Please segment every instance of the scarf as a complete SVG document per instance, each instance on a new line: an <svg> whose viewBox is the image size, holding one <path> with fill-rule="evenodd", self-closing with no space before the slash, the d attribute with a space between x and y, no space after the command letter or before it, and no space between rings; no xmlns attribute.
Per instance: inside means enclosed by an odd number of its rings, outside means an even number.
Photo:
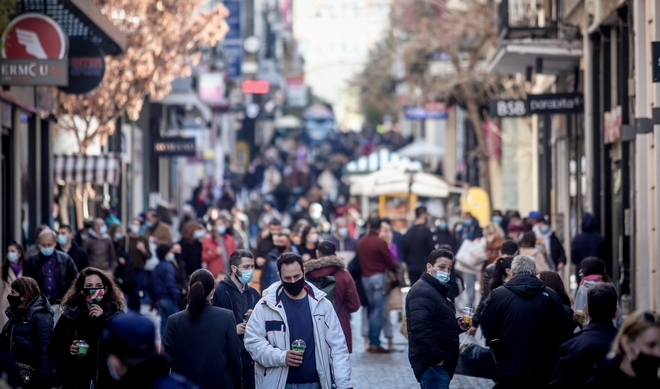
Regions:
<svg viewBox="0 0 660 389"><path fill-rule="evenodd" d="M17 277L18 277L22 269L23 261L21 260L17 263L15 263L9 262L9 264L12 269Z"/></svg>
<svg viewBox="0 0 660 389"><path fill-rule="evenodd" d="M587 281L604 282L603 276L598 274L593 274L595 275L589 275L585 277L582 278L580 282L579 287L580 287L585 283L583 282Z"/></svg>

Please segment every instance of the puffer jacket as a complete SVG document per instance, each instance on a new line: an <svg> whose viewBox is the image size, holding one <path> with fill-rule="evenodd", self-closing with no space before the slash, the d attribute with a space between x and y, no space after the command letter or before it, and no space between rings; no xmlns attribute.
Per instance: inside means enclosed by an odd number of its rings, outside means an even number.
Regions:
<svg viewBox="0 0 660 389"><path fill-rule="evenodd" d="M281 282L277 282L263 292L263 297L257 304L248 322L244 339L245 346L255 362L256 388L281 389L285 388L289 368L286 364L286 353L290 348L291 342L287 317L280 299L280 294L284 293ZM337 389L353 388L350 380L351 371L350 359L344 336L332 303L325 298L325 293L306 282L305 288L313 318L316 367L322 389L331 389L333 376Z"/></svg>
<svg viewBox="0 0 660 389"><path fill-rule="evenodd" d="M53 365L48 357L47 348L53 334L53 316L52 309L45 295L41 294L32 299L23 309L7 308L6 313L9 319L5 325L0 336L3 352L10 352L16 362L25 363L36 369L36 375L30 382L30 387L50 387L53 376Z"/></svg>

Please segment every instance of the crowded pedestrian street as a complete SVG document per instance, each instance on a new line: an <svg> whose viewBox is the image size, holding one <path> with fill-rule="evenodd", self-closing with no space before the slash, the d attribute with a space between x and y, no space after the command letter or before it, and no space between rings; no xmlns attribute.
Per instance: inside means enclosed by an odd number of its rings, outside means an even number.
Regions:
<svg viewBox="0 0 660 389"><path fill-rule="evenodd" d="M660 194L660 13L659 0L0 0L0 389L541 389L660 388Z"/></svg>

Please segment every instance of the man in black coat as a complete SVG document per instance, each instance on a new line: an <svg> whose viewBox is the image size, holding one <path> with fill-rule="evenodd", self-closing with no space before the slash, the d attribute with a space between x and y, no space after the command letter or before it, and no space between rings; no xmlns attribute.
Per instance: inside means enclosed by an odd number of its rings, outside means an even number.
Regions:
<svg viewBox="0 0 660 389"><path fill-rule="evenodd" d="M425 271L426 261L429 255L435 248L435 242L430 229L426 226L429 215L426 207L422 206L416 208L415 213L416 218L414 224L406 233L403 237L403 260L407 263L409 276L411 284L415 283Z"/></svg>
<svg viewBox="0 0 660 389"><path fill-rule="evenodd" d="M447 250L440 249L432 251L427 260L426 271L410 290L406 299L406 314L409 343L409 359L416 378L423 387L447 389L456 369L459 353L459 334L468 328L461 318L455 318L455 306L447 297L449 290L448 284L453 263L453 254Z"/></svg>
<svg viewBox="0 0 660 389"><path fill-rule="evenodd" d="M562 345L559 354L559 360L554 370L550 384L550 388L581 388L586 381L592 374L593 368L603 362L617 334L617 330L612 323L613 318L617 317L618 312L617 303L617 293L613 285L606 283L600 283L588 289L587 298L587 306L585 314L589 317L590 321L579 334Z"/></svg>
<svg viewBox="0 0 660 389"><path fill-rule="evenodd" d="M578 271L581 269L581 261L586 258L594 256L602 259L605 258L605 246L604 239L597 229L596 221L590 213L585 212L582 215L581 233L575 236L571 242L571 260L573 264L573 272L576 276L576 281L579 285L581 278Z"/></svg>
<svg viewBox="0 0 660 389"><path fill-rule="evenodd" d="M61 225L58 229L57 244L56 249L68 254L74 262L79 271L84 269L89 266L88 253L75 243L71 227L68 225Z"/></svg>
<svg viewBox="0 0 660 389"><path fill-rule="evenodd" d="M275 245L274 242L274 237L281 233L282 228L280 220L276 219L272 219L268 224L268 235L259 241L257 245L256 256L256 262L257 268L261 268L265 265L267 261L268 255L273 249ZM262 271L266 271L263 268Z"/></svg>
<svg viewBox="0 0 660 389"><path fill-rule="evenodd" d="M557 353L562 343L573 335L567 331L569 319L557 294L536 277L536 264L534 258L527 255L518 255L511 264L512 279L503 286L492 291L491 295L482 312L481 319L482 332L489 342L497 361L496 374L497 388L543 388L547 387L552 370L557 360Z"/></svg>
<svg viewBox="0 0 660 389"><path fill-rule="evenodd" d="M249 250L238 250L231 254L229 261L230 266L229 273L226 278L216 285L214 295L212 299L212 305L230 310L234 313L235 320L237 324L236 328L241 344L241 357L243 364L243 385L244 389L254 389L255 385L254 368L253 361L250 355L245 348L243 342L247 320L253 309L261 297L257 291L248 285L252 281L255 264L254 257Z"/></svg>

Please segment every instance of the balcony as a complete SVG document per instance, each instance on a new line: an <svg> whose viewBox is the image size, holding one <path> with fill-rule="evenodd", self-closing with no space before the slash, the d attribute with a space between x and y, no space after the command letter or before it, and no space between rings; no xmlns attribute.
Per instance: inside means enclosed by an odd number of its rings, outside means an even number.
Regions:
<svg viewBox="0 0 660 389"><path fill-rule="evenodd" d="M494 54L489 60L486 67L492 73L506 74L525 73L533 70L538 73L547 74L557 74L564 71L570 71L576 67L582 54L582 41L576 36L570 39L560 33L566 30L559 14L558 4L565 0L501 0L498 7L498 47Z"/></svg>
<svg viewBox="0 0 660 389"><path fill-rule="evenodd" d="M549 0L502 0L499 5L498 11L499 31L499 39L547 38L557 38L557 19L551 15L554 15L553 8L556 2Z"/></svg>

